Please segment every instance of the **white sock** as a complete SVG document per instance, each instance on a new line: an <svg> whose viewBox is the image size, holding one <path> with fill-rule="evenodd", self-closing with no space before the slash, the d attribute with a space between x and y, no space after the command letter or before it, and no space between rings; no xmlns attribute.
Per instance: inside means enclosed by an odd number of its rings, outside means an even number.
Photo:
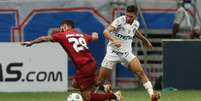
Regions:
<svg viewBox="0 0 201 101"><path fill-rule="evenodd" d="M147 91L149 95L153 95L154 93L152 85L150 81L148 81L142 85L144 86L144 87Z"/></svg>

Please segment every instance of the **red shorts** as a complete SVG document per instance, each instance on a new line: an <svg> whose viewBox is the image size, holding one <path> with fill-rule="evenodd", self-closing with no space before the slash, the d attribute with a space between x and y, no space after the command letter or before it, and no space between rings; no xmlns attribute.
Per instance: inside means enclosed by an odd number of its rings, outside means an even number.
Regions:
<svg viewBox="0 0 201 101"><path fill-rule="evenodd" d="M90 87L95 83L96 77L96 62L92 61L93 62L90 62L85 65L84 65L78 69L77 69L75 74L74 77L74 78L78 84L80 88L80 91L83 91Z"/></svg>

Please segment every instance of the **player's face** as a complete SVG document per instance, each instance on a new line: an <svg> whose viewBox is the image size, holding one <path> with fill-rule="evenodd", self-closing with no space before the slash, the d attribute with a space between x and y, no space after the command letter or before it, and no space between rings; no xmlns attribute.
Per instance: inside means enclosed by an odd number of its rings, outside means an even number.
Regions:
<svg viewBox="0 0 201 101"><path fill-rule="evenodd" d="M69 29L68 25L66 24L64 24L60 26L60 31L63 32Z"/></svg>
<svg viewBox="0 0 201 101"><path fill-rule="evenodd" d="M136 15L132 12L126 12L126 23L132 24L132 23L136 17Z"/></svg>

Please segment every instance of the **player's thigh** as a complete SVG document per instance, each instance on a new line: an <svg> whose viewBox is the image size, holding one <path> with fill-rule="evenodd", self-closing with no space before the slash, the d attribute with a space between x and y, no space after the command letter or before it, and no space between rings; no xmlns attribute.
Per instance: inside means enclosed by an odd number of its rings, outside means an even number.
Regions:
<svg viewBox="0 0 201 101"><path fill-rule="evenodd" d="M96 64L94 62L86 64L79 68L81 69L77 70L75 75L74 76L74 77L76 81L78 85L79 83L79 87L80 91L83 91L87 89L93 85L95 84L96 80Z"/></svg>
<svg viewBox="0 0 201 101"><path fill-rule="evenodd" d="M105 81L107 79L110 77L111 69L106 68L102 67L103 68L100 68L97 79L96 80L96 85L102 85Z"/></svg>

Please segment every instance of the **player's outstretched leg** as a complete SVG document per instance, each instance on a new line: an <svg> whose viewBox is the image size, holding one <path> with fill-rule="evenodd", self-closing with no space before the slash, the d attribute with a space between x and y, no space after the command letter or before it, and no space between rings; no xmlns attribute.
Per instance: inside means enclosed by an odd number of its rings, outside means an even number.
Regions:
<svg viewBox="0 0 201 101"><path fill-rule="evenodd" d="M122 96L120 91L119 91L115 93L102 93L104 92L100 93L96 93L94 92L90 89L85 89L87 90L81 91L82 96L84 100L85 101L99 101L112 100L112 99L118 101L123 101L123 96Z"/></svg>

